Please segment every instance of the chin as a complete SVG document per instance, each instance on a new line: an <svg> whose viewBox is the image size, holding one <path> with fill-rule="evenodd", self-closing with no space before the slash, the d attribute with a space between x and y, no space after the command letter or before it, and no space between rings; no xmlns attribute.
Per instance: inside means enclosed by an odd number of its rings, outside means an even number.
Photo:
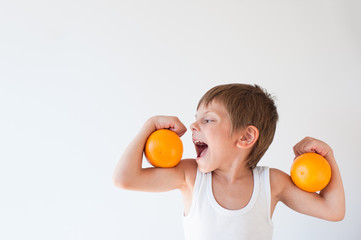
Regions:
<svg viewBox="0 0 361 240"><path fill-rule="evenodd" d="M201 168L199 168L199 171L202 173L208 173L212 171L210 170L205 170Z"/></svg>
<svg viewBox="0 0 361 240"><path fill-rule="evenodd" d="M208 166L203 166L202 164L198 162L198 168L200 172L204 173L208 173L213 171L215 169L210 168L209 166L207 167Z"/></svg>

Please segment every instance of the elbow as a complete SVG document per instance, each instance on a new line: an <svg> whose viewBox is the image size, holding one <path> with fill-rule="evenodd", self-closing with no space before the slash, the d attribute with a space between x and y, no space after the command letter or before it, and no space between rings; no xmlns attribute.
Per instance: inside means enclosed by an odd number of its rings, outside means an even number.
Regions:
<svg viewBox="0 0 361 240"><path fill-rule="evenodd" d="M127 181L124 180L124 178L120 178L115 176L113 176L112 180L112 184L116 187L118 188L125 189L127 188Z"/></svg>
<svg viewBox="0 0 361 240"><path fill-rule="evenodd" d="M341 211L337 213L335 213L326 220L328 220L334 222L338 222L343 220L345 216L345 211L343 211L345 210Z"/></svg>
<svg viewBox="0 0 361 240"><path fill-rule="evenodd" d="M341 214L343 215L339 214L341 215L336 216L332 219L331 220L331 221L336 222L342 221L344 219L345 215L346 214Z"/></svg>
<svg viewBox="0 0 361 240"><path fill-rule="evenodd" d="M344 218L344 216L337 216L339 217L335 217L328 219L328 220L332 222L338 222L343 220Z"/></svg>
<svg viewBox="0 0 361 240"><path fill-rule="evenodd" d="M114 186L118 188L121 188L121 183L117 178L113 177L112 180L113 187Z"/></svg>
<svg viewBox="0 0 361 240"><path fill-rule="evenodd" d="M112 176L112 184L118 188L129 190L135 189L134 188L134 187L137 181L135 181L139 178L137 177L140 176L141 172L135 171L114 171L113 175Z"/></svg>
<svg viewBox="0 0 361 240"><path fill-rule="evenodd" d="M122 189L130 189L131 187L132 180L129 178L122 176L124 177L114 176L113 177L112 182L115 187Z"/></svg>

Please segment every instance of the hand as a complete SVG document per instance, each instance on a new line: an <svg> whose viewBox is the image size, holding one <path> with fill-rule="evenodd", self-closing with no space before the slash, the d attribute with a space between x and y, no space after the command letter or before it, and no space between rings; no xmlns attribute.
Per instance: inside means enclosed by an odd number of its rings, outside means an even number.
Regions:
<svg viewBox="0 0 361 240"><path fill-rule="evenodd" d="M321 155L327 159L328 156L333 154L331 147L327 144L317 139L309 137L306 137L298 143L293 147L294 152L296 156L297 157L304 153L311 152L317 153Z"/></svg>
<svg viewBox="0 0 361 240"><path fill-rule="evenodd" d="M151 121L153 125L154 123L155 130L164 129L168 129L175 132L175 133L181 137L187 130L183 123L177 118L179 117L171 116L155 116L149 119L149 121Z"/></svg>

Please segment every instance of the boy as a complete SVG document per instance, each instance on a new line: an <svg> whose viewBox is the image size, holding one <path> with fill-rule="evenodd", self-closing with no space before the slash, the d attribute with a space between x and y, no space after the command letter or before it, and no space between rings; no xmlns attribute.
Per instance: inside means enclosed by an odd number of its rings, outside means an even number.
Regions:
<svg viewBox="0 0 361 240"><path fill-rule="evenodd" d="M164 128L172 130L181 136L186 132L186 128L177 117L156 116L149 119L135 138L126 149L117 164L113 176L114 184L121 188L132 190L158 192L180 189L184 204L184 227L186 239L258 239L272 239L273 226L271 218L277 202L281 201L292 209L301 213L332 221L339 221L343 219L345 212L345 203L343 186L339 170L334 158L332 150L326 143L313 138L307 137L294 146L295 157L307 152L317 152L326 158L330 164L332 171L332 178L327 187L318 193L308 193L296 187L287 174L279 170L266 167L258 167L257 164L268 148L273 139L278 118L276 107L270 95L258 86L242 84L228 84L214 87L205 94L199 102L197 109L196 120L190 127L197 154L197 159L184 159L176 166L172 168L152 168L142 169L142 161L144 145L148 137L153 131Z"/></svg>

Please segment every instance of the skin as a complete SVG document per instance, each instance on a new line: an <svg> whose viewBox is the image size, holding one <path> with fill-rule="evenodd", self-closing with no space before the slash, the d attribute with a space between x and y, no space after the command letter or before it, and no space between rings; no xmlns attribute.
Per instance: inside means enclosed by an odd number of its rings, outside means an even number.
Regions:
<svg viewBox="0 0 361 240"><path fill-rule="evenodd" d="M203 156L196 159L184 159L176 166L172 168L142 168L143 149L148 136L157 129L169 129L181 136L188 130L177 117L165 116L154 116L147 121L141 130L130 143L123 153L114 170L113 179L114 185L123 189L152 192L161 192L179 189L182 193L185 215L189 214L197 167L202 172L212 172L213 193L216 200L222 207L233 210L245 207L251 198L253 187L253 173L247 166L247 157L258 139L259 135L258 129L253 126L231 133L232 125L227 111L223 105L213 100L208 106L200 106L196 115L196 121L190 125L193 141L199 141L207 143L208 149ZM278 202L282 202L292 209L300 213L331 221L339 221L343 219L345 214L345 196L341 176L331 148L326 143L314 138L306 137L294 146L295 157L307 152L317 152L326 158L330 164L332 173L331 182L319 193L311 193L303 191L294 185L289 175L277 169L271 168L270 173L271 195L271 217Z"/></svg>

